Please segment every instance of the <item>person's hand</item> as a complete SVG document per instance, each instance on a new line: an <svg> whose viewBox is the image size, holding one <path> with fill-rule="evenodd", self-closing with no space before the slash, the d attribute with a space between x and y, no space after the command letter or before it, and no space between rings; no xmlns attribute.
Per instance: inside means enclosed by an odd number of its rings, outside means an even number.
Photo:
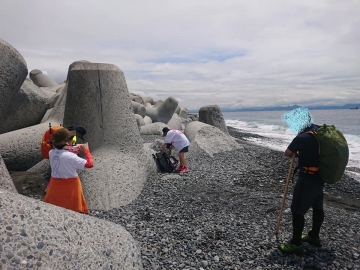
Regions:
<svg viewBox="0 0 360 270"><path fill-rule="evenodd" d="M84 150L89 149L88 142L87 142L83 144L81 144L80 149L82 151L86 151Z"/></svg>

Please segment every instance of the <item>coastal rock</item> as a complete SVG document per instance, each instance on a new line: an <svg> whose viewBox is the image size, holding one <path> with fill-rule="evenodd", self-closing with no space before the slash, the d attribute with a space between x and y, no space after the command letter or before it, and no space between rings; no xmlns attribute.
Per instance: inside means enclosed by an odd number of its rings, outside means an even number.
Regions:
<svg viewBox="0 0 360 270"><path fill-rule="evenodd" d="M154 122L156 123L147 124L143 126L141 126L140 133L142 135L162 135L162 129L167 126L166 124L159 122Z"/></svg>
<svg viewBox="0 0 360 270"><path fill-rule="evenodd" d="M204 106L200 108L198 121L211 125L218 128L222 131L226 133L228 133L228 132L220 107L217 105L207 105L209 106Z"/></svg>
<svg viewBox="0 0 360 270"><path fill-rule="evenodd" d="M215 127L198 121L194 121L187 124L184 133L191 143L192 147L190 149L196 146L206 152L209 156L213 157L214 154L225 151L229 151L242 148L242 146L236 142L234 138L225 133L219 129Z"/></svg>
<svg viewBox="0 0 360 270"><path fill-rule="evenodd" d="M3 122L7 115L6 114L10 107L13 107L11 102L13 98L18 92L26 77L28 72L26 63L23 57L17 50L4 40L0 39L0 87L1 91L0 100L0 123L4 123Z"/></svg>
<svg viewBox="0 0 360 270"><path fill-rule="evenodd" d="M40 162L43 158L41 155L40 146L41 140L45 132L49 127L49 122L53 126L62 124L64 115L67 92L67 85L66 85L53 108L49 114L47 120L40 124L5 133L0 135L0 152L9 171L25 171Z"/></svg>
<svg viewBox="0 0 360 270"><path fill-rule="evenodd" d="M44 115L49 108L48 97L45 92L35 85L34 85L30 79L26 79L20 88L20 89L13 97L11 101L12 106L7 109L6 114L2 123L0 126L0 134L12 131L31 126L39 124ZM53 95L57 95L55 92Z"/></svg>
<svg viewBox="0 0 360 270"><path fill-rule="evenodd" d="M182 107L179 113L179 117L186 119L188 118L188 113L187 108L184 107L183 109Z"/></svg>
<svg viewBox="0 0 360 270"><path fill-rule="evenodd" d="M83 185L84 194L90 209L109 209L130 203L139 195L149 174L154 172L156 168L150 154L144 149L132 107L124 75L120 69L113 64L91 63L79 63L72 68L68 76L68 91L64 119L64 126L76 125L80 123L87 128L87 137L96 169L86 169L79 174ZM94 80L100 83L93 84Z"/></svg>
<svg viewBox="0 0 360 270"><path fill-rule="evenodd" d="M39 87L47 87L54 88L52 87L58 88L59 86L59 84L54 81L40 70L36 69L30 71L29 76L33 83Z"/></svg>
<svg viewBox="0 0 360 270"><path fill-rule="evenodd" d="M135 117L137 125L140 131L141 126L144 126L145 124L144 118L140 115L139 114L135 114Z"/></svg>
<svg viewBox="0 0 360 270"><path fill-rule="evenodd" d="M8 225L0 227L0 265L13 269L39 268L44 269L86 269L143 269L139 249L134 239L124 228L119 225L49 204L34 199L0 190L0 201L1 223Z"/></svg>
<svg viewBox="0 0 360 270"><path fill-rule="evenodd" d="M161 122L167 124L173 115L178 105L178 101L176 100L172 97L168 97L165 101L159 101L153 106L148 103L145 104L146 110L146 115L150 117L151 118L153 122Z"/></svg>
<svg viewBox="0 0 360 270"><path fill-rule="evenodd" d="M144 118L145 125L153 123L150 117L146 116Z"/></svg>
<svg viewBox="0 0 360 270"><path fill-rule="evenodd" d="M174 113L172 117L168 122L167 125L170 129L183 130L183 126L181 118L177 115L179 114Z"/></svg>
<svg viewBox="0 0 360 270"><path fill-rule="evenodd" d="M146 109L144 105L134 101L131 101L132 106L134 114L138 114L139 115L143 118L145 117L146 113Z"/></svg>
<svg viewBox="0 0 360 270"><path fill-rule="evenodd" d="M7 190L11 192L17 193L17 191L14 184L12 179L9 173L1 156L0 154L0 189Z"/></svg>

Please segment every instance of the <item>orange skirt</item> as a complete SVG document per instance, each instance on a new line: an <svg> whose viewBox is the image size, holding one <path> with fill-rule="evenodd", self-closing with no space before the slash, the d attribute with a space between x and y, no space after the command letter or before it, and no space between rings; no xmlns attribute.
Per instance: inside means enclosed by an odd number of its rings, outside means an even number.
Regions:
<svg viewBox="0 0 360 270"><path fill-rule="evenodd" d="M49 184L46 191L46 195L43 200L45 202L68 209L78 212L88 214L89 212L88 208L83 192L81 183L79 177L73 178L66 178L68 179L61 178L55 178L51 177Z"/></svg>

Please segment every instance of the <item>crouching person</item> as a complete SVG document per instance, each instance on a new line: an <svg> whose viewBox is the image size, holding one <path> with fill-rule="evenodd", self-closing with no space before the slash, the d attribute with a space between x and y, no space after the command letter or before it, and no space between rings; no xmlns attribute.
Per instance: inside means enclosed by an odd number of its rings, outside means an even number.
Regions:
<svg viewBox="0 0 360 270"><path fill-rule="evenodd" d="M186 136L179 130L171 130L167 127L164 127L162 131L163 131L163 137L165 137L165 143L161 146L160 151L162 151L166 148L169 149L169 153L171 153L171 150L175 147L179 154L178 153L180 164L180 166L175 169L177 171L181 173L185 173L189 171L189 169L187 166L185 157L185 153L188 152L188 148L190 145L190 143Z"/></svg>
<svg viewBox="0 0 360 270"><path fill-rule="evenodd" d="M54 143L55 149L52 149L49 153L49 157L51 169L51 177L46 196L44 198L44 202L45 202L78 212L88 214L89 212L87 204L84 196L80 179L77 172L78 169L91 168L93 167L93 160L87 143L82 144L79 146L79 150L84 152L86 160L65 149L67 146L71 146L73 138L76 134L76 131L70 131L64 127L54 132Z"/></svg>

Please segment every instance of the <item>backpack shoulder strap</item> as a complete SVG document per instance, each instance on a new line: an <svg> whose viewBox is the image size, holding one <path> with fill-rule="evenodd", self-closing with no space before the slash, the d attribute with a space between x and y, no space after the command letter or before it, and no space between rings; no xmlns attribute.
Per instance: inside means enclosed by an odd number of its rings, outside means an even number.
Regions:
<svg viewBox="0 0 360 270"><path fill-rule="evenodd" d="M317 131L315 130L310 130L312 131L307 131L303 133L308 133L313 135L316 139L318 143L318 148L319 154L320 156L320 143L317 135Z"/></svg>

